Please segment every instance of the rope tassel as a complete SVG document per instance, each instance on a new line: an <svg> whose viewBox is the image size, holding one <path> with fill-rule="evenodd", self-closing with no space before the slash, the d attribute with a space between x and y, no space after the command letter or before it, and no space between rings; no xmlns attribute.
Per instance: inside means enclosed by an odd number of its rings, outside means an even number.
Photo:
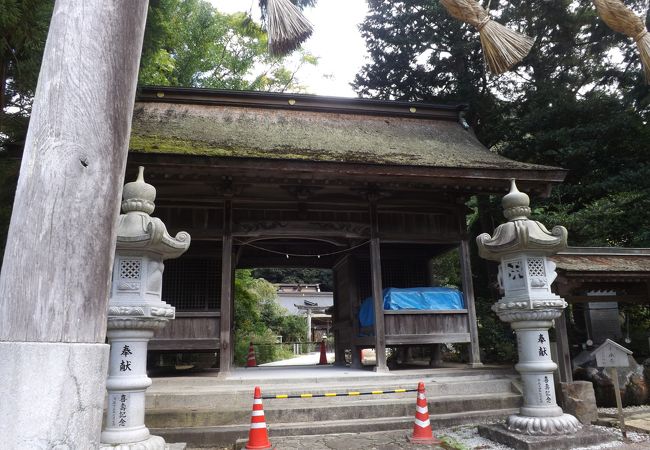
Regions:
<svg viewBox="0 0 650 450"><path fill-rule="evenodd" d="M290 0L268 0L267 5L267 22L268 44L269 53L274 56L283 56L298 48L312 33L313 29L312 25L302 13L300 9L293 4Z"/></svg>
<svg viewBox="0 0 650 450"><path fill-rule="evenodd" d="M528 54L534 43L534 39L510 29L491 19L485 9L473 0L440 0L443 5L452 17L474 26L479 32L485 60L490 72L500 74L507 71L513 66L519 62Z"/></svg>
<svg viewBox="0 0 650 450"><path fill-rule="evenodd" d="M647 85L650 84L650 34L646 28L643 20L636 15L633 11L629 9L619 0L592 0L601 19L613 30L633 38L639 51Z"/></svg>

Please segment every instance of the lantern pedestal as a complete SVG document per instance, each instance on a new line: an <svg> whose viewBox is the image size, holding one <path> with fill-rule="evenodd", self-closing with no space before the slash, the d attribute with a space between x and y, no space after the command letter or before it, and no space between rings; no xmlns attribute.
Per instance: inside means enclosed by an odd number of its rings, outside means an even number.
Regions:
<svg viewBox="0 0 650 450"><path fill-rule="evenodd" d="M518 361L514 368L521 374L524 402L519 414L508 417L505 427L508 431L522 434L543 436L575 434L582 426L574 416L567 414L557 405L553 375L558 366L552 361L548 331L567 305L565 301L551 291L551 285L556 277L555 264L546 257L566 248L567 242L567 230L563 227L556 227L550 232L540 223L529 219L530 212L528 196L518 191L513 179L510 192L502 199L504 215L510 221L497 227L493 237L488 234L477 236L477 243L481 257L499 262L498 282L505 295L491 308L502 321L510 323L517 336Z"/></svg>
<svg viewBox="0 0 650 450"><path fill-rule="evenodd" d="M116 251L108 313L107 336L110 346L110 352L107 383L108 401L100 450L165 450L169 448L162 437L152 436L145 424L145 391L152 383L146 372L147 362L147 346L155 331L162 328L175 317L175 308L162 301L161 297L164 260L180 257L190 246L190 236L182 231L174 237L170 236L161 220L150 216L154 209L155 188L144 182L143 171L141 166L137 181L124 185L122 208L124 214L119 216Z"/></svg>

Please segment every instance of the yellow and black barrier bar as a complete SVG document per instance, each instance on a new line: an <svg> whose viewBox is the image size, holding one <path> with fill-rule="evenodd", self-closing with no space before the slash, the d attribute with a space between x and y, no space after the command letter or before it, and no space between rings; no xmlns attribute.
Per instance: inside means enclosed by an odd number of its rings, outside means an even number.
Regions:
<svg viewBox="0 0 650 450"><path fill-rule="evenodd" d="M385 394L389 394L413 392L417 392L419 390L417 389L406 389L384 390L365 391L365 392L352 391L341 393L334 393L336 392L328 393L314 394L310 393L294 394L263 395L261 399L284 399L307 398L341 397L350 396L378 395Z"/></svg>

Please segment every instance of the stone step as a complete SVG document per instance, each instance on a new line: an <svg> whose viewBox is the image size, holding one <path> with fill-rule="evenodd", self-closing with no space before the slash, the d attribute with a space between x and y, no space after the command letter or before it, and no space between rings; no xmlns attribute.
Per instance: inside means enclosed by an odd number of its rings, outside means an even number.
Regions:
<svg viewBox="0 0 650 450"><path fill-rule="evenodd" d="M164 389L151 389L147 391L146 402L146 409L212 408L221 409L236 406L251 406L254 385L242 385L234 389L224 389L220 386L216 387L188 387L178 386L171 392L168 386ZM366 381L349 383L335 382L312 384L302 383L298 386L290 386L265 383L260 383L263 395L276 395L280 394L297 395L304 393L319 394L335 392L340 394L353 391L366 392L381 390L386 391L398 389L417 389L417 383L412 380L387 380L380 382L376 380L372 382ZM430 377L423 379L428 397L477 394L484 393L513 392L512 380L508 378L500 378L482 379L459 377L452 380L434 379ZM333 401L347 401L345 396L327 398ZM295 400L287 399L285 403L290 404Z"/></svg>
<svg viewBox="0 0 650 450"><path fill-rule="evenodd" d="M282 399L264 401L264 407L267 423L316 422L338 420L350 420L407 416L415 411L415 393L390 395L376 396L377 398L348 397L346 401L333 401L329 398L298 399L291 403ZM233 407L226 409L204 408L186 409L157 409L147 411L145 421L147 426L156 428L177 427L196 427L243 424L248 423L252 407L252 400L247 408ZM443 396L428 399L429 411L436 414L452 414L467 411L475 411L516 408L521 404L521 397L517 393L501 393Z"/></svg>
<svg viewBox="0 0 650 450"><path fill-rule="evenodd" d="M268 422L271 441L274 437L357 432L360 430L367 431L384 431L404 429L406 434L413 425L414 414L406 416L366 419L337 420L314 422L279 423L275 424ZM242 425L207 426L201 427L150 428L152 433L164 437L167 442L187 442L189 447L205 448L224 447L231 447L239 439L247 438L249 430L249 424ZM504 419L508 415L517 413L518 409L514 408L504 409L473 411L465 411L457 413L441 414L429 414L433 429L448 426L491 422Z"/></svg>
<svg viewBox="0 0 650 450"><path fill-rule="evenodd" d="M493 366L482 368L467 369L466 367L413 369L383 373L376 373L370 370L340 369L329 366L310 366L306 374L301 367L291 368L281 367L277 368L259 367L244 369L238 369L228 377L197 375L153 378L153 385L148 389L153 389L185 385L197 388L205 387L226 389L234 386L264 384L286 385L328 383L348 383L385 380L413 380L417 381L423 377L428 379L453 380L459 377L470 379L492 379L516 374L511 366Z"/></svg>

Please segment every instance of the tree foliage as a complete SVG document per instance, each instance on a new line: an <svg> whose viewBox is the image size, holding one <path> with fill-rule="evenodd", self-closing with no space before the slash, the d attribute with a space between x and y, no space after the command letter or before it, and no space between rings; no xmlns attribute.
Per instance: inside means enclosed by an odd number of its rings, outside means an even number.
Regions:
<svg viewBox="0 0 650 450"><path fill-rule="evenodd" d="M480 140L493 150L517 160L568 168L566 182L554 188L548 200L534 200L536 217L549 225L564 224L569 228L571 245L650 246L650 234L642 224L650 223L650 186L647 182L649 171L650 132L647 125L650 112L650 92L645 83L633 41L608 29L597 16L589 0L559 0L548 2L528 2L521 0L482 2L500 22L536 38L535 44L528 57L511 72L499 77L488 74L483 63L478 36L474 29L451 18L439 3L426 0L369 0L370 13L361 27L371 58L355 79L354 86L362 96L418 101L462 101L470 104L469 119ZM645 12L642 0L625 0L627 4ZM497 199L479 202L493 211ZM503 221L499 211L496 223Z"/></svg>
<svg viewBox="0 0 650 450"><path fill-rule="evenodd" d="M246 13L222 14L209 3L203 0L158 0L151 3L145 35L139 79L139 84L247 90L299 91L305 89L295 82L295 74L304 64L317 64L317 58L303 52L294 68L288 68L285 59L270 57L267 52L267 35L263 28Z"/></svg>
<svg viewBox="0 0 650 450"><path fill-rule="evenodd" d="M54 2L45 0L0 0L0 151L11 142L23 142L31 109L31 102L35 90Z"/></svg>
<svg viewBox="0 0 650 450"><path fill-rule="evenodd" d="M276 336L282 336L283 342L300 342L306 340L307 330L306 318L297 316L290 316L286 310L275 301L277 297L275 286L263 279L252 277L252 270L237 270L235 275L234 296L235 360L240 366L245 364L249 343L253 341L256 346L256 357L258 363L262 363L291 357L292 353L276 344Z"/></svg>

